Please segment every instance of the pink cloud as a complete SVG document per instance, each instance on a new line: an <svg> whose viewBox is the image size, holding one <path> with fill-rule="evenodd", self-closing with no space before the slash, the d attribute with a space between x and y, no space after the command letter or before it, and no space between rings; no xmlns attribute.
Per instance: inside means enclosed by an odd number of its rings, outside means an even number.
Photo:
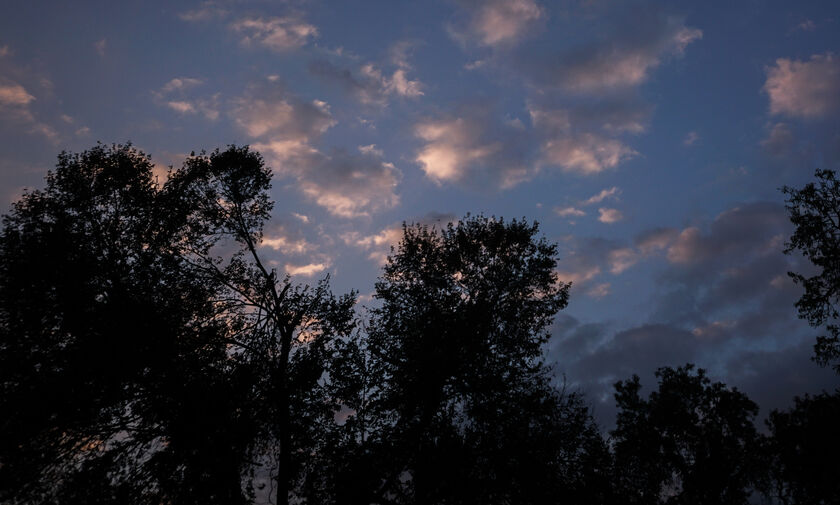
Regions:
<svg viewBox="0 0 840 505"><path fill-rule="evenodd" d="M807 62L782 58L776 60L776 64L767 69L767 79L763 89L770 97L770 113L806 118L815 118L828 115L840 109L840 63L833 54L827 53L822 55L813 55Z"/></svg>

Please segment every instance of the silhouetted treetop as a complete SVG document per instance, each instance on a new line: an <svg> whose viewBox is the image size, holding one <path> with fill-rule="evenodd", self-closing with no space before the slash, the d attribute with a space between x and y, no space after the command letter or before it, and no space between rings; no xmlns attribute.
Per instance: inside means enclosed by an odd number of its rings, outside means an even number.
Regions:
<svg viewBox="0 0 840 505"><path fill-rule="evenodd" d="M830 365L840 374L840 327L838 323L840 295L840 182L832 170L817 170L815 174L817 181L809 183L800 189L784 186L781 191L787 196L786 207L791 221L796 228L787 245L786 252L800 251L818 270L818 274L808 277L798 273L789 272L793 280L805 287L805 292L796 304L800 317L815 327L824 326L827 334L818 337L815 347L815 360L823 366Z"/></svg>

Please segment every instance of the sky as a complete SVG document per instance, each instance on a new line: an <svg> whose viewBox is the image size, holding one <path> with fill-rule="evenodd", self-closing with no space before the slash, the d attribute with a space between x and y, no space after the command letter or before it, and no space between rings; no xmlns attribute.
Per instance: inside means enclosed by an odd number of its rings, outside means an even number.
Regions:
<svg viewBox="0 0 840 505"><path fill-rule="evenodd" d="M650 387L655 368L694 362L717 379L744 391L766 411L790 405L794 395L836 387L837 376L809 361L816 331L797 318L794 303L802 293L785 272L810 272L807 260L782 253L792 229L785 212L781 186L799 187L812 180L815 168L840 169L840 5L836 2L743 1L665 2L586 0L266 1L260 0L35 2L5 4L0 17L0 203L6 208L29 188L38 188L61 150L78 152L94 145L130 142L153 157L160 178L192 152L249 143L273 168L275 209L261 250L274 267L305 284L329 274L335 291L359 290L361 305L370 304L374 283L404 221L440 225L470 213L538 221L543 235L560 245L558 274L573 284L569 306L558 315L546 353L560 381L587 394L597 418L608 426L614 414L612 384L635 373Z"/></svg>

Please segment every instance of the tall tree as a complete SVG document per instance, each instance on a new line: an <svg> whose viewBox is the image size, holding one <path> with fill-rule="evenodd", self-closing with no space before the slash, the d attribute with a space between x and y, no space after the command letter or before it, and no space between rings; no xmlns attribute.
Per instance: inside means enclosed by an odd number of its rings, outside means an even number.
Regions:
<svg viewBox="0 0 840 505"><path fill-rule="evenodd" d="M157 482L151 463L143 466L144 455L190 449L179 442L159 451L174 419L166 401L180 393L182 384L199 383L225 368L224 328L213 322L212 287L188 276L167 250L179 237L179 212L165 205L152 177L152 164L148 157L129 146L98 146L81 154L60 154L56 169L47 176L47 189L27 193L4 218L0 252L0 369L2 425L0 460L0 499L47 501L90 500L97 487L106 492L107 483L121 481L118 492L136 491L135 501L166 491ZM101 482L93 488L67 486L87 480Z"/></svg>
<svg viewBox="0 0 840 505"><path fill-rule="evenodd" d="M800 251L816 268L818 273L811 276L790 272L790 277L805 288L805 292L796 304L800 318L807 320L813 327L824 327L826 334L818 336L815 348L815 361L824 366L830 365L840 374L840 331L838 305L840 301L840 182L833 170L817 170L815 175L818 181L809 183L800 189L784 186L781 191L786 195L786 206L791 222L796 226L795 231L787 244L786 252Z"/></svg>
<svg viewBox="0 0 840 505"><path fill-rule="evenodd" d="M561 475L557 465L564 458L550 449L569 449L566 456L580 455L579 438L557 438L574 418L580 421L584 433L592 421L574 397L564 396L552 388L542 352L553 316L567 304L569 285L558 281L556 273L556 246L538 237L538 225L522 221L468 216L459 222L442 228L404 224L402 239L390 256L375 290L379 305L372 309L368 343L372 359L382 364L384 381L379 391L378 415L392 420L387 432L391 473L384 478L388 495L398 502L425 503L531 503L539 489L550 490L549 481L540 481L546 474Z"/></svg>
<svg viewBox="0 0 840 505"><path fill-rule="evenodd" d="M267 267L258 250L272 203L268 196L271 174L260 156L244 146L191 157L161 185L154 183L150 158L129 146L99 146L78 155L62 154L45 190L27 193L5 218L0 247L0 410L3 414L0 438L0 499L41 502L235 503L253 498L250 480L260 464L273 473L280 503L286 502L303 466L300 457L321 441L324 423L331 421L336 401L326 395L322 382L334 335L348 335L353 324L353 296L333 297L325 280L315 288L295 285Z"/></svg>
<svg viewBox="0 0 840 505"><path fill-rule="evenodd" d="M645 399L640 396L641 385L638 376L615 384L618 410L616 429L611 432L615 458L616 483L620 494L628 504L746 504L757 477L756 458L757 436L753 420L759 409L746 395L719 382L711 382L702 369L695 369L691 364L677 368L660 368L656 373L658 388Z"/></svg>

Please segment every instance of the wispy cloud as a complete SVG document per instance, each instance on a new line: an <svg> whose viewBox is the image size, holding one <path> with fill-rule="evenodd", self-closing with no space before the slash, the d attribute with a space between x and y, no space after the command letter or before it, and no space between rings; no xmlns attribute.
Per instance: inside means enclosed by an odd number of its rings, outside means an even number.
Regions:
<svg viewBox="0 0 840 505"><path fill-rule="evenodd" d="M470 1L461 2L463 10L462 18L449 25L450 33L455 39L464 43L471 43L484 46L500 46L514 44L531 31L537 22L545 17L545 10L535 0L489 0L480 2Z"/></svg>
<svg viewBox="0 0 840 505"><path fill-rule="evenodd" d="M300 16L287 16L285 17L271 17L267 18L259 17L243 18L234 22L229 26L236 32L242 34L241 43L246 46L258 45L277 52L284 52L300 48L318 35L317 27L306 22Z"/></svg>

